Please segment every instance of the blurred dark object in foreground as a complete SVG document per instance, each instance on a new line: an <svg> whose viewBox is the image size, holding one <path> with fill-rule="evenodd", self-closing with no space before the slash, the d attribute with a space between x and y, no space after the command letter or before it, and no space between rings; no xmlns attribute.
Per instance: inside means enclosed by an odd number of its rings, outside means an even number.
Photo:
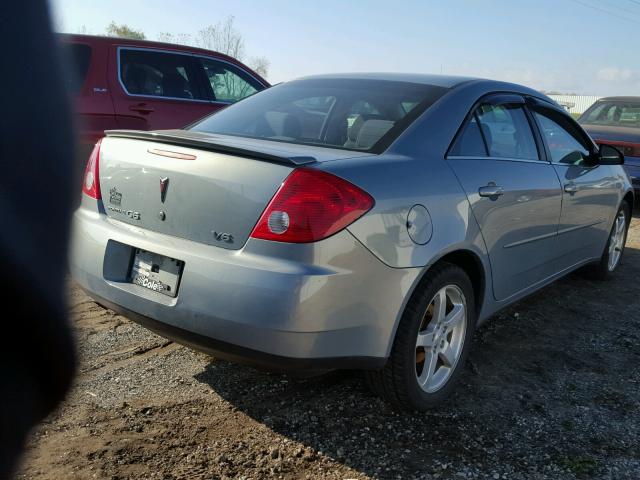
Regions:
<svg viewBox="0 0 640 480"><path fill-rule="evenodd" d="M2 344L0 348L0 478L7 478L15 468L29 430L56 407L70 386L75 363L75 354L66 315L65 285L67 246L72 206L77 184L73 182L74 141L72 131L70 110L61 78L63 71L51 28L47 2L43 0L32 0L27 2L1 2L0 13L3 23L0 33L0 43L6 46L0 59L0 104L2 108L0 123L0 299L2 306Z"/></svg>

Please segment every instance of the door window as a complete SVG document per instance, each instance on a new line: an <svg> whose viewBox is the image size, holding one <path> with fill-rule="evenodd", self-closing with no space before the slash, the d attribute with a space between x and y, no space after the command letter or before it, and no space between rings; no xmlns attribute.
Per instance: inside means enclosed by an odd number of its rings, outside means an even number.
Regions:
<svg viewBox="0 0 640 480"><path fill-rule="evenodd" d="M127 94L183 99L190 99L207 100L200 94L195 80L196 76L191 56L186 55L144 50L120 50L120 77Z"/></svg>
<svg viewBox="0 0 640 480"><path fill-rule="evenodd" d="M479 157L486 157L487 153L485 145L477 118L478 117L474 114L470 122L468 123L459 136L450 151L450 156Z"/></svg>
<svg viewBox="0 0 640 480"><path fill-rule="evenodd" d="M199 58L213 92L214 98L216 101L232 103L251 95L264 88L254 79L238 68L230 64L207 58Z"/></svg>
<svg viewBox="0 0 640 480"><path fill-rule="evenodd" d="M479 107L476 112L478 119L490 157L533 160L538 160L539 156L531 127L522 106L505 104L496 105L486 104Z"/></svg>
<svg viewBox="0 0 640 480"><path fill-rule="evenodd" d="M534 114L540 126L541 131L551 155L551 160L556 163L575 165L584 165L589 163L590 154L590 150L586 141L579 132L577 128L561 114L551 111L536 111Z"/></svg>

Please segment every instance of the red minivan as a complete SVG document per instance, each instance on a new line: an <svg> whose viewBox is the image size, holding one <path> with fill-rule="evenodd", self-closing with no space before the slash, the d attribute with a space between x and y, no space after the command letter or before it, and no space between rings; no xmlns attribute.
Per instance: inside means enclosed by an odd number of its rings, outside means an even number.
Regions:
<svg viewBox="0 0 640 480"><path fill-rule="evenodd" d="M75 70L68 77L68 87L74 97L79 129L81 149L85 154L108 129L132 129L147 130L179 128L269 86L266 80L237 60L221 53L191 47L155 42L96 36L64 34L59 36L65 55Z"/></svg>

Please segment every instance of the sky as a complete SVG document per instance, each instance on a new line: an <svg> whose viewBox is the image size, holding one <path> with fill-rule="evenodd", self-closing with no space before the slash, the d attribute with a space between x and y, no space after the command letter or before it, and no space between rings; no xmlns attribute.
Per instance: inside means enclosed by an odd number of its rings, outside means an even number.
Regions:
<svg viewBox="0 0 640 480"><path fill-rule="evenodd" d="M270 61L269 82L276 83L309 74L364 71L385 72L437 73L477 76L520 83L540 90L603 96L610 95L640 95L640 34L640 0L324 0L320 2L285 0L238 0L223 2L211 0L50 0L56 30L60 32L102 34L112 20L143 31L148 39L155 40L160 32L195 35L201 29L233 16L235 28L244 36L247 57L264 56Z"/></svg>

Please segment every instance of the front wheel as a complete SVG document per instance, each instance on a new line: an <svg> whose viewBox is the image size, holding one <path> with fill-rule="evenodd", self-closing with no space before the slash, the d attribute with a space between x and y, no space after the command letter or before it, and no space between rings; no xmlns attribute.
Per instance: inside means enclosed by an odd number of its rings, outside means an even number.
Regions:
<svg viewBox="0 0 640 480"><path fill-rule="evenodd" d="M381 371L367 372L367 380L372 389L386 400L398 407L410 410L423 410L441 403L452 391L468 354L476 321L473 287L465 271L454 265L443 263L432 270L413 295L406 307L397 330L389 360Z"/></svg>

